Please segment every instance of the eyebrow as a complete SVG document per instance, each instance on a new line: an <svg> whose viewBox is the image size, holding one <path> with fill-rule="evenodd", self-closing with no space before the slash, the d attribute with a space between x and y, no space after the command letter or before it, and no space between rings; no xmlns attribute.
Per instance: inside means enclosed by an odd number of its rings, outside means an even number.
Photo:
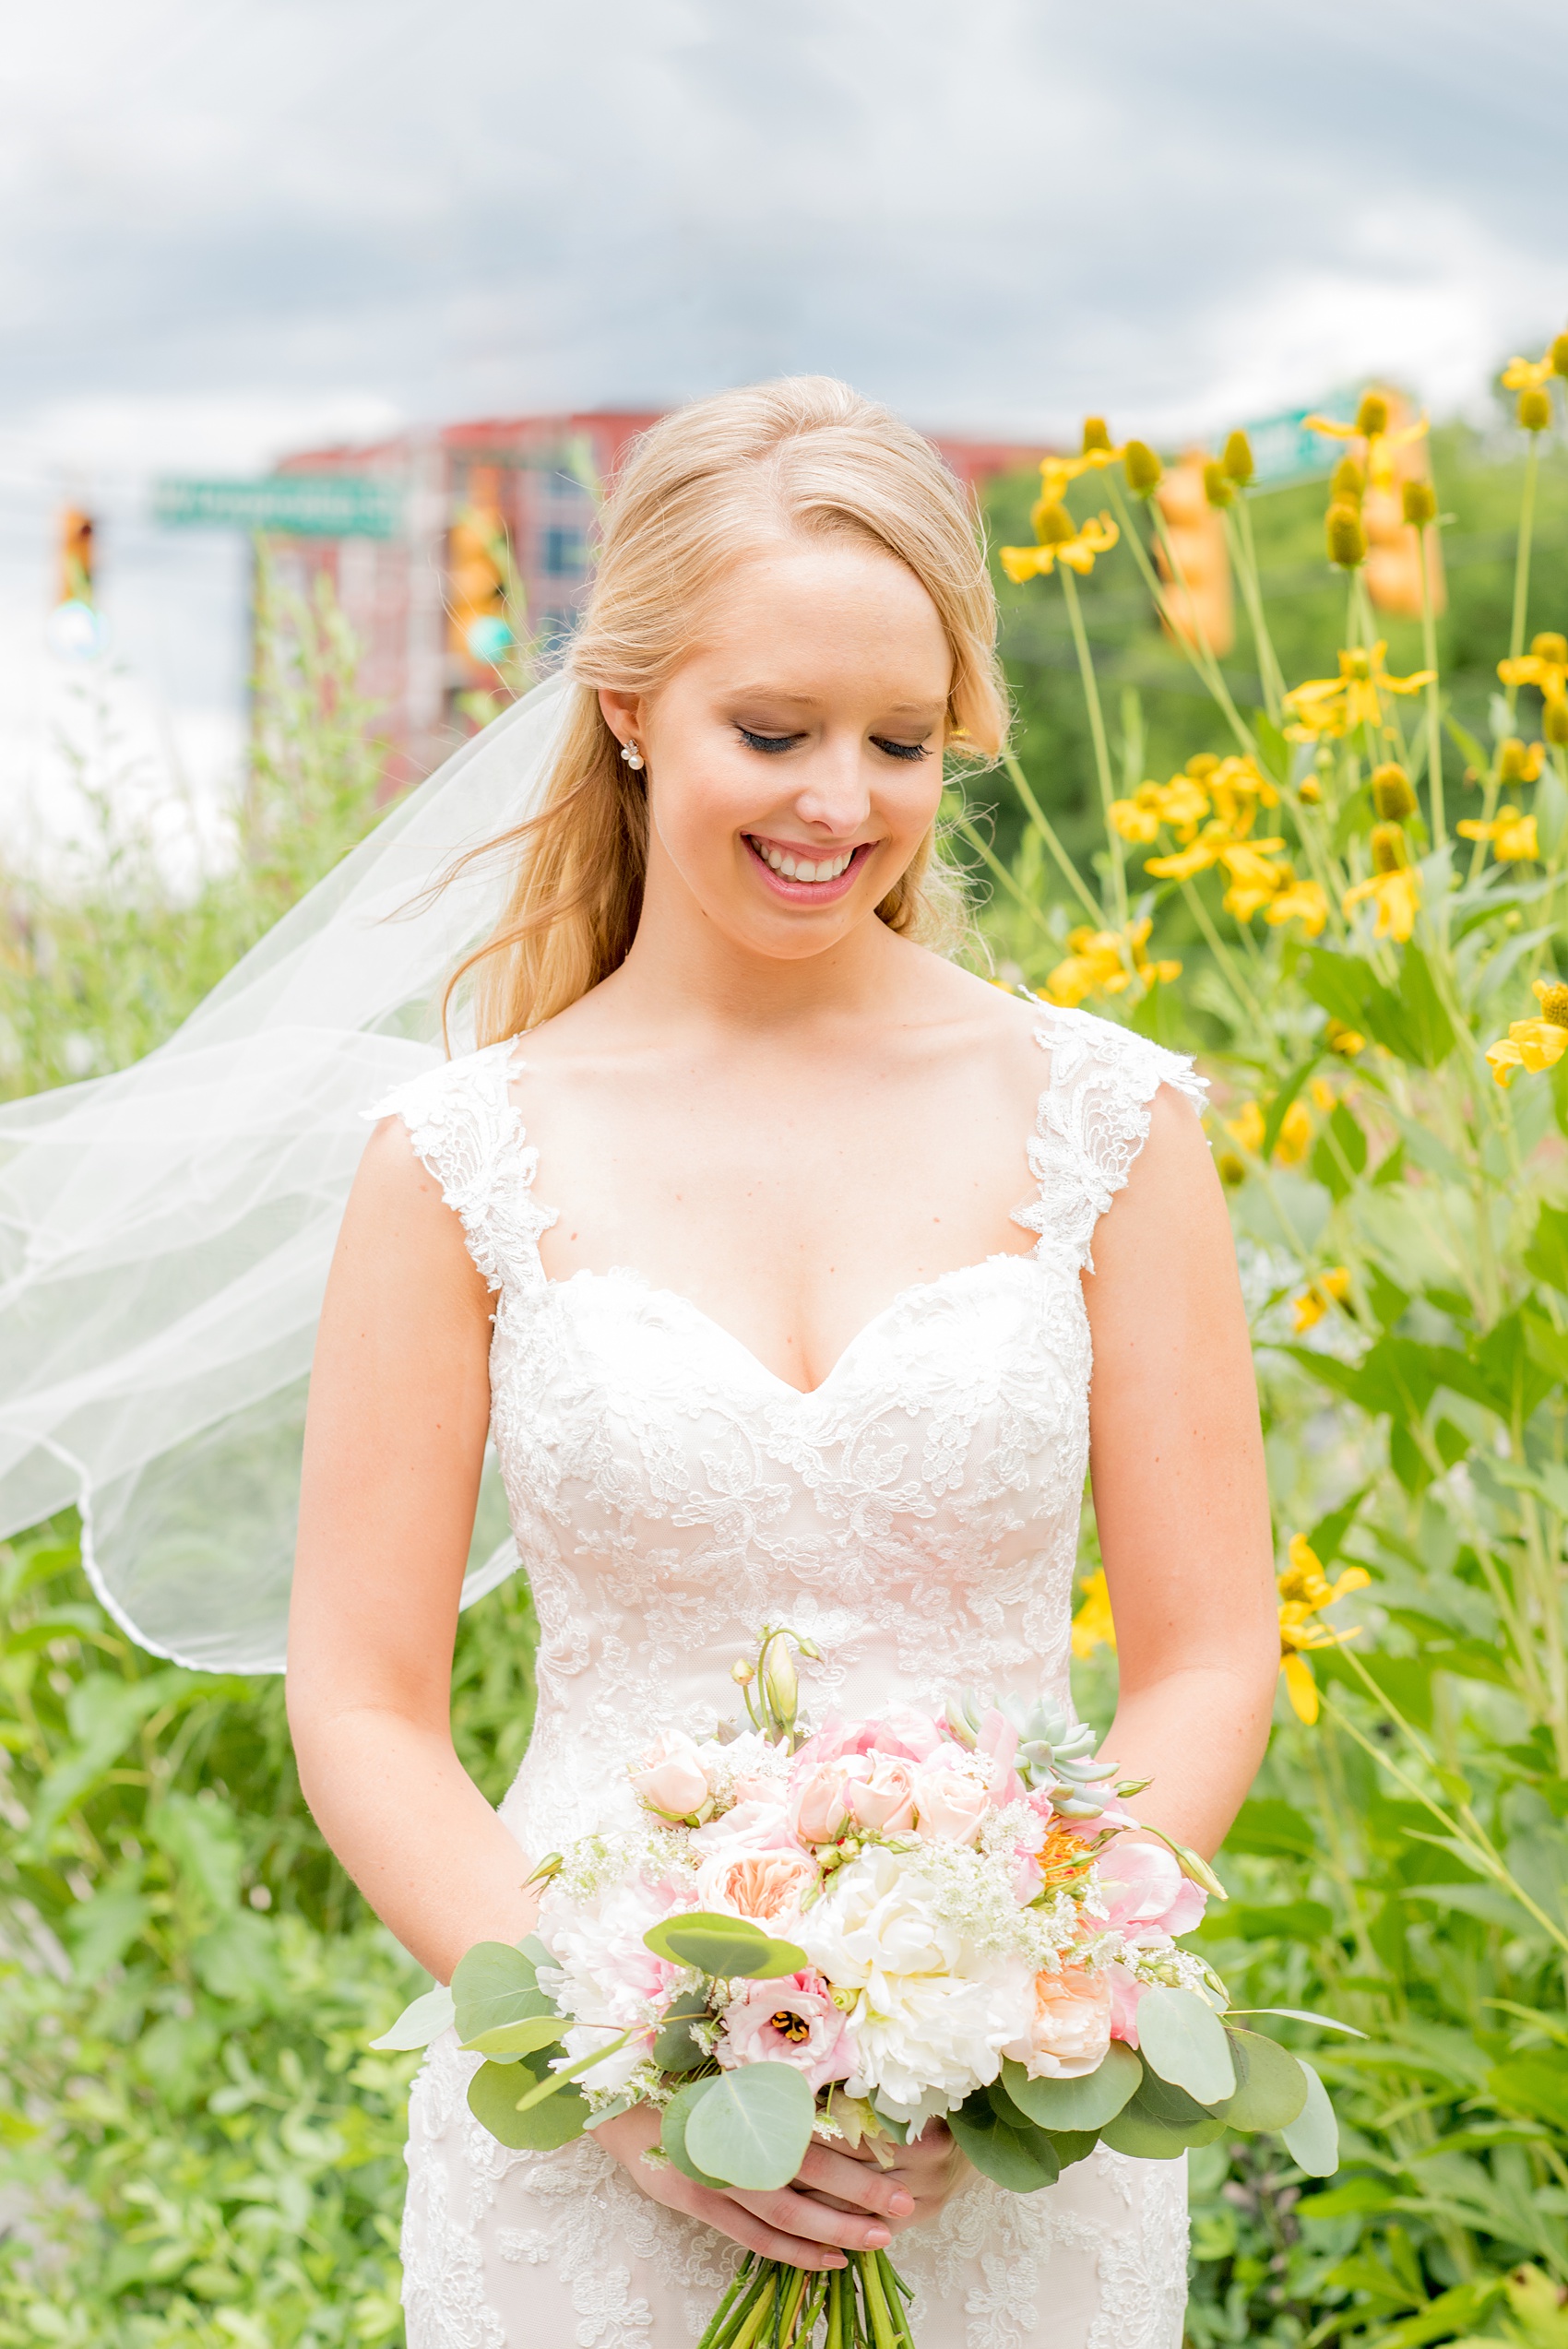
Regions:
<svg viewBox="0 0 1568 2349"><path fill-rule="evenodd" d="M752 683L734 689L735 697L742 699L755 697L787 704L800 708L814 708L822 706L821 697L792 692L768 683ZM925 703L907 703L889 706L888 716L933 718L945 712L946 703L943 699Z"/></svg>

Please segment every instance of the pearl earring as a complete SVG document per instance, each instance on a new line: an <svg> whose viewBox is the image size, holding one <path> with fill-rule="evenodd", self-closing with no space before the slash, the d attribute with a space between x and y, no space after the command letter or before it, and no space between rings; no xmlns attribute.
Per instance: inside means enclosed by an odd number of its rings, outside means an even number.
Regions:
<svg viewBox="0 0 1568 2349"><path fill-rule="evenodd" d="M642 770L646 762L634 739L623 744L620 754L623 761L635 772Z"/></svg>

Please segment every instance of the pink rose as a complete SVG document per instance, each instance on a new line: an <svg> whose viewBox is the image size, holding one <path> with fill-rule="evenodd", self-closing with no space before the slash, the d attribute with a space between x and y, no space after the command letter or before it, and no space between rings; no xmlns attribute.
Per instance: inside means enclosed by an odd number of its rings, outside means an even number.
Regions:
<svg viewBox="0 0 1568 2349"><path fill-rule="evenodd" d="M698 1870L697 1882L700 1903L739 1913L779 1930L797 1920L802 1896L819 1881L815 1863L797 1849L787 1852L724 1852L712 1857Z"/></svg>
<svg viewBox="0 0 1568 2349"><path fill-rule="evenodd" d="M717 2061L725 2069L760 2061L782 2061L802 2072L814 2091L851 2073L857 2052L842 2015L814 1973L803 1973L777 1980L748 1983L725 2011L723 2032L715 2047Z"/></svg>
<svg viewBox="0 0 1568 2349"><path fill-rule="evenodd" d="M1147 1987L1130 1969L1119 1963L1112 1963L1104 1969L1111 1985L1111 2036L1136 2049L1139 2044L1136 2021L1137 2008Z"/></svg>
<svg viewBox="0 0 1568 2349"><path fill-rule="evenodd" d="M844 1796L858 1824L864 1830L892 1834L906 1832L914 1826L914 1775L909 1762L874 1751L858 1763L848 1764Z"/></svg>
<svg viewBox="0 0 1568 2349"><path fill-rule="evenodd" d="M955 1844L972 1843L991 1805L987 1787L972 1776L934 1761L916 1772L915 1797L919 1831L925 1839Z"/></svg>
<svg viewBox="0 0 1568 2349"><path fill-rule="evenodd" d="M1034 2012L1027 2032L1003 2051L1023 2064L1029 2077L1078 2077L1096 2070L1104 2058L1111 2039L1112 1991L1107 1972L1065 1967L1056 1973L1042 1971L1034 1979Z"/></svg>
<svg viewBox="0 0 1568 2349"><path fill-rule="evenodd" d="M802 1746L794 1756L793 1768L798 1772L820 1763L864 1753L874 1741L874 1724L848 1724L838 1714L829 1714L819 1730Z"/></svg>
<svg viewBox="0 0 1568 2349"><path fill-rule="evenodd" d="M1193 1930L1206 1911L1207 1894L1183 1876L1175 1857L1162 1845L1150 1842L1134 1842L1123 1835L1101 1857L1099 1863L1099 1890L1111 1922L1133 1940L1154 1935L1180 1936Z"/></svg>
<svg viewBox="0 0 1568 2349"><path fill-rule="evenodd" d="M927 1762L947 1740L944 1731L930 1716L909 1706L895 1706L870 1725L875 1750L916 1762Z"/></svg>
<svg viewBox="0 0 1568 2349"><path fill-rule="evenodd" d="M699 1854L708 1857L747 1852L799 1852L782 1803L776 1797L768 1801L742 1802L693 1832L692 1844Z"/></svg>
<svg viewBox="0 0 1568 2349"><path fill-rule="evenodd" d="M842 1760L819 1761L792 1785L787 1813L792 1829L802 1844L818 1845L833 1841L847 1821L849 1815L845 1796L846 1766Z"/></svg>
<svg viewBox="0 0 1568 2349"><path fill-rule="evenodd" d="M631 1772L631 1783L639 1799L650 1808L677 1819L684 1819L696 1812L708 1797L708 1785L695 1741L683 1731L670 1729L662 1734L637 1767Z"/></svg>

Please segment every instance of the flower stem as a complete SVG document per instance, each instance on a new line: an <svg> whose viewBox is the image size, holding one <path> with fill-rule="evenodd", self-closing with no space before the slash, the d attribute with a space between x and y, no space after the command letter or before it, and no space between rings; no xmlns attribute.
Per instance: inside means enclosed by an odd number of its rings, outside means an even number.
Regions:
<svg viewBox="0 0 1568 2349"><path fill-rule="evenodd" d="M1227 717L1242 752L1255 752L1255 739L1238 713L1211 651L1202 638L1188 637L1179 626L1163 581L1159 578L1113 474L1107 476L1107 489L1116 508L1124 540L1130 546L1158 611L1179 650L1183 654ZM1180 567L1171 555L1158 508L1154 508L1155 527L1172 565L1174 575L1180 579Z"/></svg>
<svg viewBox="0 0 1568 2349"><path fill-rule="evenodd" d="M1444 848L1447 844L1443 774L1443 745L1435 620L1431 576L1429 524L1417 531L1420 577L1423 643L1423 665L1434 673L1426 689L1429 791L1434 847Z"/></svg>
<svg viewBox="0 0 1568 2349"><path fill-rule="evenodd" d="M1115 920L1118 931L1124 934L1128 918L1127 894L1122 848L1111 813L1115 793L1098 682L1084 624L1076 584L1069 568L1059 564L1058 568L1077 656L1088 713L1109 850Z"/></svg>
<svg viewBox="0 0 1568 2349"><path fill-rule="evenodd" d="M1232 541L1232 558L1241 584L1244 599L1253 629L1267 715L1276 726L1280 725L1285 687L1283 674L1272 642L1262 592L1249 506L1244 491L1240 493L1235 509L1236 519L1232 526L1229 508L1225 514L1227 535Z"/></svg>
<svg viewBox="0 0 1568 2349"><path fill-rule="evenodd" d="M1510 661L1519 659L1523 650L1527 605L1533 524L1538 467L1539 434L1530 433L1519 519L1509 649ZM1517 697L1517 685L1508 685L1507 708L1512 722Z"/></svg>
<svg viewBox="0 0 1568 2349"><path fill-rule="evenodd" d="M979 852L995 876L1028 913L1050 934L1050 925L1044 910L1028 893L974 825L967 819L960 819L956 828ZM1100 919L1098 907L1093 908L1091 904L1097 921Z"/></svg>
<svg viewBox="0 0 1568 2349"><path fill-rule="evenodd" d="M1105 919L1104 908L1095 900L1056 833L1041 809L1016 756L1009 752L1004 755L1003 764L1028 814L1068 882L1096 923L1102 923Z"/></svg>

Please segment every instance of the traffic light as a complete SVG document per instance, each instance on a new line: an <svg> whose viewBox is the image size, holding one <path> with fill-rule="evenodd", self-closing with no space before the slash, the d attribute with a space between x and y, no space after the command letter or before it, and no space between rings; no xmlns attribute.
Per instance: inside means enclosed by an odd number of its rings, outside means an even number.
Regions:
<svg viewBox="0 0 1568 2349"><path fill-rule="evenodd" d="M515 641L507 602L512 572L507 529L499 501L499 473L495 468L480 468L469 477L469 499L449 531L447 599L449 650L483 668L494 669Z"/></svg>
<svg viewBox="0 0 1568 2349"><path fill-rule="evenodd" d="M75 507L67 507L61 516L58 542L59 558L57 603L77 602L90 608L93 601L94 555L94 527L90 517Z"/></svg>
<svg viewBox="0 0 1568 2349"><path fill-rule="evenodd" d="M1202 452L1191 452L1166 471L1153 495L1164 523L1164 533L1156 539L1156 559L1166 584L1167 630L1220 658L1231 649L1235 635L1230 569L1222 517L1211 502L1206 485L1206 458Z"/></svg>
<svg viewBox="0 0 1568 2349"><path fill-rule="evenodd" d="M1423 532L1407 517L1406 484L1429 482L1428 445L1403 396L1392 391L1383 393L1388 415L1374 465L1369 445L1368 480L1360 506L1367 548L1364 576L1371 601L1378 611L1407 618L1420 618L1422 609L1420 541ZM1425 531L1428 581L1434 613L1445 608L1445 592L1439 535Z"/></svg>

